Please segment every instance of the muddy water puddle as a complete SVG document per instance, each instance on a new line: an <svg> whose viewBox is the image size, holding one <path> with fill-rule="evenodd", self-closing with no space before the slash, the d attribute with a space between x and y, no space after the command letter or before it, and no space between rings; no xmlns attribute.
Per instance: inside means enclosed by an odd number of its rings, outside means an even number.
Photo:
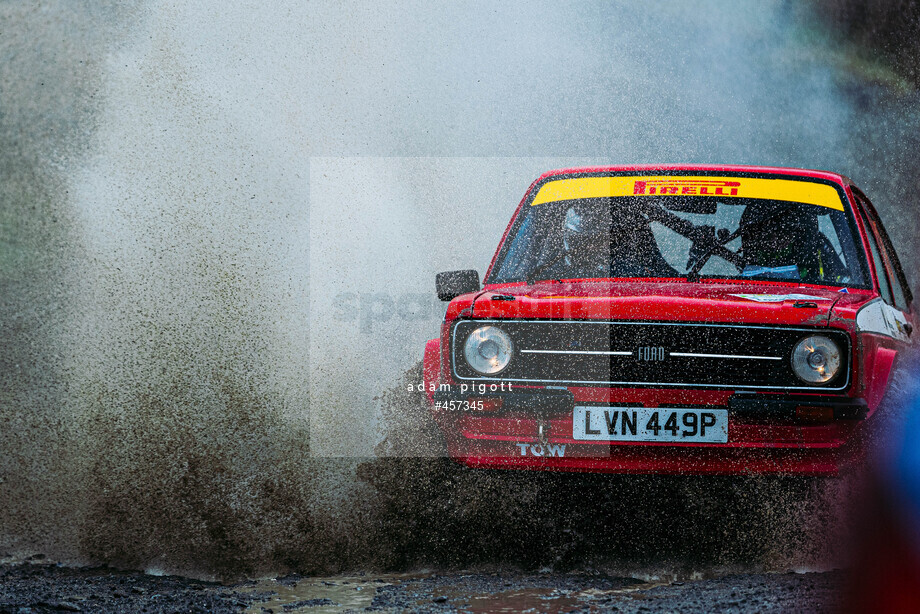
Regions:
<svg viewBox="0 0 920 614"><path fill-rule="evenodd" d="M433 574L394 575L266 580L235 590L266 596L255 601L244 611L248 614L291 612L324 613L358 611L440 611L482 613L499 612L546 612L559 614L588 609L594 604L643 589L648 589L658 585L627 578L590 577L562 575L536 576L512 576L491 574L439 575Z"/></svg>
<svg viewBox="0 0 920 614"><path fill-rule="evenodd" d="M248 614L263 614L267 612L310 612L316 614L340 612L355 610L361 611L371 606L379 588L400 581L400 578L386 577L380 576L373 579L362 577L310 578L294 580L284 578L261 581L240 591L261 594L272 594L266 600L253 602L244 612Z"/></svg>
<svg viewBox="0 0 920 614"><path fill-rule="evenodd" d="M534 612L560 614L571 612L708 612L716 610L772 612L805 611L834 611L847 580L843 572L799 573L739 573L695 579L617 577L596 573L430 573L314 578L291 577L262 581L230 589L250 604L245 612L252 614L299 612L454 612L471 613Z"/></svg>

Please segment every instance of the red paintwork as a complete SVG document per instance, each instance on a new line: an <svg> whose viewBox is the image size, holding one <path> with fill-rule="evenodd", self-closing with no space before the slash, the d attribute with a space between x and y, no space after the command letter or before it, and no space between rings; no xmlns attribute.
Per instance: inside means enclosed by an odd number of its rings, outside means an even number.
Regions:
<svg viewBox="0 0 920 614"><path fill-rule="evenodd" d="M866 433L883 398L903 343L890 337L857 331L856 318L859 309L879 297L877 277L871 258L867 256L874 289L840 293L837 288L807 284L751 280L630 279L549 281L537 283L487 284L481 292L457 297L448 307L439 339L428 340L424 354L424 377L434 417L446 435L450 456L471 467L622 473L710 474L783 473L836 475L846 466L861 461ZM731 416L727 444L689 444L574 441L571 415L548 420L548 444L566 446L564 457L523 455L521 444L539 444L537 420L530 415L452 413L434 410L432 391L442 383L455 384L450 375L448 347L450 324L460 316L479 319L512 318L628 320L765 324L831 327L848 332L854 347L853 372L847 396L864 398L869 406L869 419L862 421L839 420L821 424L745 422ZM649 408L668 404L725 407L734 390L570 387L576 402L640 403ZM644 165L555 170L543 175L531 185L509 224L488 268L487 279L513 222L535 186L545 178L577 172L660 171L706 171L759 173L826 179L843 186L851 207L855 207L849 178L824 171L762 167L707 165ZM760 303L730 295L744 293L771 294L803 293L824 298L815 309L794 308L792 302ZM493 301L488 298L497 293L516 296L514 301ZM864 224L854 215L867 253Z"/></svg>

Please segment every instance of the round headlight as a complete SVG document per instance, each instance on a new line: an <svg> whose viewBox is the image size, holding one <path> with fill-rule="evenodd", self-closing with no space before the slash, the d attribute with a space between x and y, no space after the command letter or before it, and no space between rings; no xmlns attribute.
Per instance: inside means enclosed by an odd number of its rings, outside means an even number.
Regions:
<svg viewBox="0 0 920 614"><path fill-rule="evenodd" d="M510 362L513 352L513 344L507 333L494 326L483 326L472 331L464 345L464 355L469 365L480 374L487 375L495 374L503 370Z"/></svg>
<svg viewBox="0 0 920 614"><path fill-rule="evenodd" d="M834 378L839 371L841 364L840 350L836 343L824 336L816 335L804 338L796 345L792 355L792 366L796 375L805 382L813 384L819 384L827 382Z"/></svg>

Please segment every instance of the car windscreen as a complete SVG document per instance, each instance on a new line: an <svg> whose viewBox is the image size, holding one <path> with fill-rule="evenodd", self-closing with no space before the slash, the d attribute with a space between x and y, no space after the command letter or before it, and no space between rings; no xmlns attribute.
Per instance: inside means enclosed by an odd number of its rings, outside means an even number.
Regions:
<svg viewBox="0 0 920 614"><path fill-rule="evenodd" d="M835 286L868 287L865 258L848 210L785 200L671 196L649 197L626 196L559 200L521 208L487 283L505 283L554 279L635 278L667 278L688 277L790 281Z"/></svg>

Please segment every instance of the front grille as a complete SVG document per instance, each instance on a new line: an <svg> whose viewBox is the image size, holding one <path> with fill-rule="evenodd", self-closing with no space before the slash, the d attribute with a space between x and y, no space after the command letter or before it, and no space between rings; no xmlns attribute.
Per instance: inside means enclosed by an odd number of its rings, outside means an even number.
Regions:
<svg viewBox="0 0 920 614"><path fill-rule="evenodd" d="M671 386L758 389L800 389L844 390L849 382L851 350L848 335L842 331L830 329L714 324L522 320L460 320L454 326L452 332L452 361L455 377L461 380L482 380L552 384L638 386ZM841 371L834 379L821 386L806 385L792 372L791 351L799 340L812 334L821 334L835 340L845 358ZM482 376L470 368L463 355L463 345L472 330L485 324L499 326L511 336L515 349L513 359L507 368L495 376Z"/></svg>

